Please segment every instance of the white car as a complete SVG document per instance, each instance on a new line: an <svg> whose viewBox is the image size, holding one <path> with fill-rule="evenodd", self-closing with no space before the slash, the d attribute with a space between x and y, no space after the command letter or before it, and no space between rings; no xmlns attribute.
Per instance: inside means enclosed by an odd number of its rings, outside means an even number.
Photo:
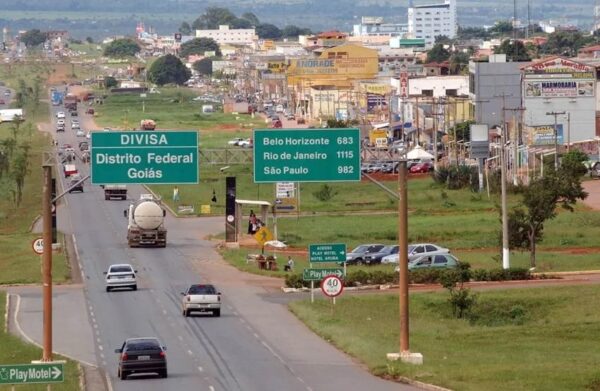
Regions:
<svg viewBox="0 0 600 391"><path fill-rule="evenodd" d="M237 145L243 148L252 148L253 144L251 139L244 139L240 141L239 141Z"/></svg>
<svg viewBox="0 0 600 391"><path fill-rule="evenodd" d="M106 275L106 291L109 292L115 288L130 288L137 291L137 284L136 275L137 271L129 264L114 264L109 266L108 271L103 273Z"/></svg>
<svg viewBox="0 0 600 391"><path fill-rule="evenodd" d="M408 262L412 261L423 256L439 255L444 254L449 254L450 250L431 243L421 243L419 244L412 244L408 246ZM399 264L399 254L393 254L382 258L381 264Z"/></svg>
<svg viewBox="0 0 600 391"><path fill-rule="evenodd" d="M57 122L57 126L63 126L64 128L65 124L65 120L63 119L58 119Z"/></svg>
<svg viewBox="0 0 600 391"><path fill-rule="evenodd" d="M80 129L80 125L79 122L72 121L71 124L71 129Z"/></svg>
<svg viewBox="0 0 600 391"><path fill-rule="evenodd" d="M62 111L60 111L56 113L56 118L61 119L65 119L66 117L65 113Z"/></svg>
<svg viewBox="0 0 600 391"><path fill-rule="evenodd" d="M233 139L228 141L228 145L232 145L235 146L239 145L240 142L244 141L244 138L235 138Z"/></svg>
<svg viewBox="0 0 600 391"><path fill-rule="evenodd" d="M76 134L77 137L86 137L86 133L81 129L77 129Z"/></svg>

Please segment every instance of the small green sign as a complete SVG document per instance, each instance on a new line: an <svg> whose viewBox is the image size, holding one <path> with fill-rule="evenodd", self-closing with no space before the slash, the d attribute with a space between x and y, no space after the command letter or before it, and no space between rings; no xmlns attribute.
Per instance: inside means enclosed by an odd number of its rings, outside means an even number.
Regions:
<svg viewBox="0 0 600 391"><path fill-rule="evenodd" d="M181 184L186 183L197 184L199 180L198 145L198 131L170 131L166 132L146 131L116 132L110 132L93 132L91 136L91 166L90 175L92 184Z"/></svg>
<svg viewBox="0 0 600 391"><path fill-rule="evenodd" d="M313 263L326 262L346 262L346 244L310 244L309 247L309 262Z"/></svg>
<svg viewBox="0 0 600 391"><path fill-rule="evenodd" d="M290 182L361 181L360 164L360 134L359 129L329 129L303 129L258 129L254 131L254 183Z"/></svg>
<svg viewBox="0 0 600 391"><path fill-rule="evenodd" d="M50 362L46 363L11 365L0 365L0 384L19 384L42 383L53 383L64 382L64 364L59 362Z"/></svg>
<svg viewBox="0 0 600 391"><path fill-rule="evenodd" d="M344 274L343 269L339 268L334 268L314 269L311 268L303 270L303 281L320 281L325 277L329 275L335 275L339 278L343 278Z"/></svg>

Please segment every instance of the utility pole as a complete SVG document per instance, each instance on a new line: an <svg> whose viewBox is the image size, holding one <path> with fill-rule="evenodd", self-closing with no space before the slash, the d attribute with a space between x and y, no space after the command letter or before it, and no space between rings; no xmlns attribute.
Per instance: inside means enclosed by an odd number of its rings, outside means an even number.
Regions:
<svg viewBox="0 0 600 391"><path fill-rule="evenodd" d="M560 115L564 115L567 113L564 111L559 112L555 111L551 111L553 112L547 112L546 115L550 115L554 116L554 140L555 152L555 156L554 160L555 170L558 170L558 144L557 123L557 116Z"/></svg>
<svg viewBox="0 0 600 391"><path fill-rule="evenodd" d="M44 176L42 208L43 226L43 242L42 267L43 297L43 350L42 361L47 362L52 361L52 264L52 213L51 211L52 167L51 161L43 162L43 172Z"/></svg>
<svg viewBox="0 0 600 391"><path fill-rule="evenodd" d="M501 191L502 225L502 255L503 269L507 269L510 268L510 257L508 233L507 199L505 158L504 154L507 141L507 130L505 116L505 98L513 95L503 93L499 95L495 95L495 97L502 97L502 115L501 138L500 156L501 174Z"/></svg>
<svg viewBox="0 0 600 391"><path fill-rule="evenodd" d="M514 133L513 140L513 154L512 171L513 183L516 187L518 184L518 142L519 144L518 130L522 122L522 114L525 110L525 108L521 106L516 108L505 108L504 110L513 112L513 125ZM515 113L515 112L518 112L518 122Z"/></svg>

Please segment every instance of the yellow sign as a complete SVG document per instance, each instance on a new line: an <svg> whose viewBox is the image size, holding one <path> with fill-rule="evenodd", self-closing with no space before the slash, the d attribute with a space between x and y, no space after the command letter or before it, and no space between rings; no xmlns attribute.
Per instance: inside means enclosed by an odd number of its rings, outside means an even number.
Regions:
<svg viewBox="0 0 600 391"><path fill-rule="evenodd" d="M267 229L269 228L262 226L254 235L254 237L261 246L264 246L267 241L273 240L273 236L271 232Z"/></svg>
<svg viewBox="0 0 600 391"><path fill-rule="evenodd" d="M200 212L202 214L210 214L211 212L211 205L201 205Z"/></svg>
<svg viewBox="0 0 600 391"><path fill-rule="evenodd" d="M369 133L369 140L372 145L375 145L379 147L383 147L387 146L387 130L383 129L372 129ZM386 143L383 146L382 143Z"/></svg>
<svg viewBox="0 0 600 391"><path fill-rule="evenodd" d="M285 72L286 68L286 63L284 62L268 62L267 67L267 69L271 71L273 73L281 73Z"/></svg>
<svg viewBox="0 0 600 391"><path fill-rule="evenodd" d="M391 91L391 86L389 85L381 84L365 83L361 83L360 86L363 91L367 93L375 94L380 95L386 95L390 93Z"/></svg>

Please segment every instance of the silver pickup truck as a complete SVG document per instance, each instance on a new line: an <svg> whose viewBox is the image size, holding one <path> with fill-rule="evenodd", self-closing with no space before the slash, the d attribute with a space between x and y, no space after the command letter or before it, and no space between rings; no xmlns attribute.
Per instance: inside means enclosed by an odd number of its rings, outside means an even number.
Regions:
<svg viewBox="0 0 600 391"><path fill-rule="evenodd" d="M192 311L203 312L211 312L213 316L219 317L221 308L221 293L217 291L213 285L207 284L193 284L188 288L186 292L182 292L182 314L186 317L188 317Z"/></svg>

